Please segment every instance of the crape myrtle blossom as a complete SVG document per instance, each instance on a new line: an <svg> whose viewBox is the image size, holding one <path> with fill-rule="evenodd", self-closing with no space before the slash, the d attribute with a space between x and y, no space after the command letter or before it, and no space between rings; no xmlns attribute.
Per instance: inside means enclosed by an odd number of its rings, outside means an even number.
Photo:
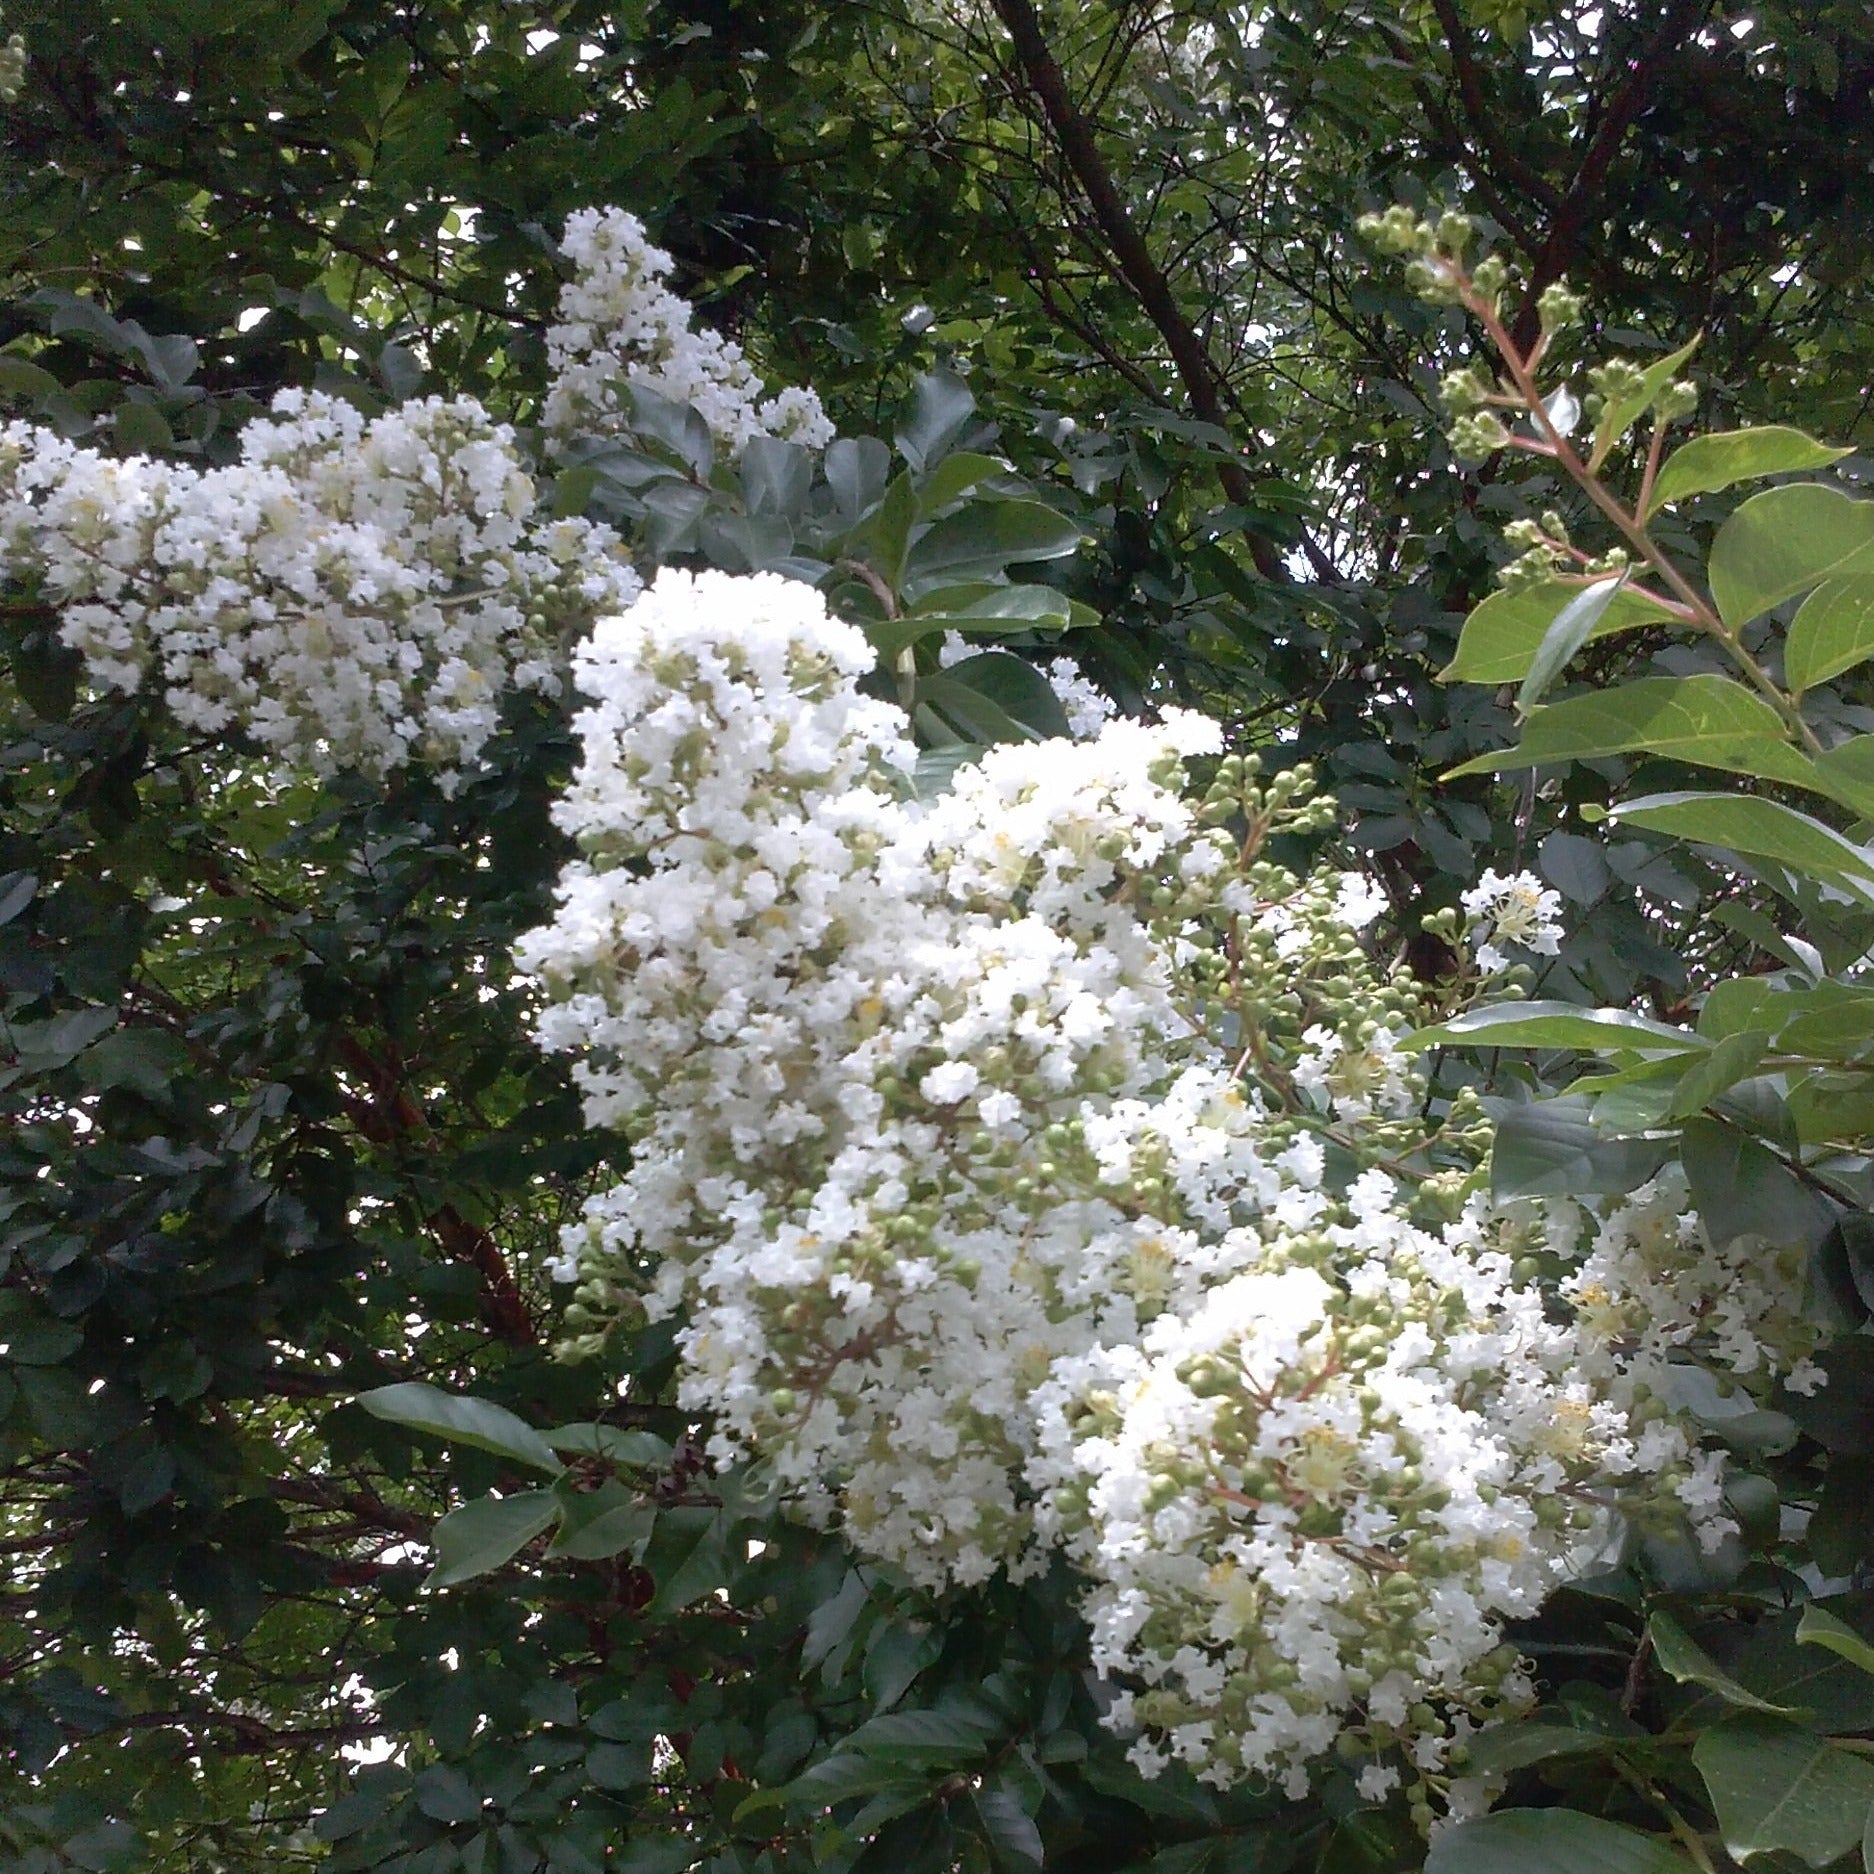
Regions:
<svg viewBox="0 0 1874 1874"><path fill-rule="evenodd" d="M1475 887L1462 894L1461 903L1469 921L1469 936L1477 948L1478 967L1487 975L1498 974L1510 968L1515 959L1503 946L1508 944L1536 954L1553 956L1559 953L1561 930L1559 919L1560 896L1527 871L1506 875L1487 869Z"/></svg>
<svg viewBox="0 0 1874 1874"><path fill-rule="evenodd" d="M97 688L130 693L150 684L186 730L245 733L274 755L323 773L350 766L379 775L417 757L437 765L446 786L480 754L508 688L557 690L563 643L635 596L642 586L609 529L542 510L511 431L470 400L426 399L367 420L347 401L289 390L242 432L239 462L211 469L141 457L112 459L26 422L0 428L0 553L11 576L32 580L61 611L60 634Z"/></svg>
<svg viewBox="0 0 1874 1874"><path fill-rule="evenodd" d="M706 329L693 329L690 305L662 284L674 265L671 255L650 243L640 220L619 208L577 210L566 222L562 250L575 270L559 296L559 320L547 332L548 361L554 376L543 414L548 435L558 442L603 435L628 426L632 386L695 409L719 444L735 455L755 436L770 436L822 448L835 434L814 391L788 387L771 396L737 345Z"/></svg>
<svg viewBox="0 0 1874 1874"><path fill-rule="evenodd" d="M768 576L668 573L578 653L583 758L558 816L583 853L563 874L558 912L517 953L546 991L542 1044L573 1053L589 1119L630 1139L630 1170L567 1235L569 1355L601 1353L607 1318L636 1308L681 1321L682 1403L710 1414L717 1460L762 1454L808 1513L932 1587L1033 1570L1062 1545L1083 1574L1097 1668L1121 1688L1112 1715L1147 1771L1176 1758L1216 1782L1272 1774L1296 1789L1330 1748L1365 1759L1364 1790L1434 1776L1453 1808L1482 1796L1444 1772L1451 1744L1530 1692L1500 1629L1616 1541L1622 1507L1649 1503L1685 1516L1709 1544L1724 1534L1716 1471L1611 1326L1637 1274L1613 1247L1639 1227L1561 1204L1494 1207L1480 1192L1489 1130L1469 1094L1428 1123L1425 1083L1395 1040L1428 1016L1413 979L1377 970L1358 938L1380 901L1327 868L1302 879L1263 856L1269 831L1323 831L1330 815L1295 776L1260 783L1248 758L1223 757L1206 792L1190 789L1186 760L1219 752L1215 726L1177 711L1155 726L1107 720L1092 739L994 748L930 802L915 798L902 716L858 689L872 652L811 590ZM1688 1328L1674 1355L1716 1331L1693 1256L1646 1291ZM1574 1320L1543 1268L1592 1270L1594 1320ZM1759 1379L1787 1369L1792 1340L1765 1335Z"/></svg>

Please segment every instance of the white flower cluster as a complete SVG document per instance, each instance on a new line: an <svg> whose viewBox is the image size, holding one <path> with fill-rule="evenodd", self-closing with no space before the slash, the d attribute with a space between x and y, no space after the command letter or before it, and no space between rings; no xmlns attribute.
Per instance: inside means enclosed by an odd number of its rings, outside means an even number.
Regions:
<svg viewBox="0 0 1874 1874"><path fill-rule="evenodd" d="M629 417L629 389L634 385L696 410L720 445L733 455L755 436L768 435L820 448L835 434L813 390L788 387L771 397L738 346L711 331L691 329L692 308L662 283L673 267L671 255L648 242L642 222L622 209L577 210L566 223L562 250L576 269L560 296L560 320L547 333L548 358L554 377L544 411L545 428L555 440L606 434L623 426Z"/></svg>
<svg viewBox="0 0 1874 1874"><path fill-rule="evenodd" d="M130 693L152 682L180 723L200 733L243 732L274 754L327 772L347 765L380 774L418 756L451 774L472 764L495 726L504 689L556 686L559 646L635 596L641 585L609 529L542 513L511 433L472 401L422 400L367 421L349 403L318 393L287 392L243 431L240 462L213 470L146 458L112 459L27 423L0 429L0 553L11 576L32 580L61 611L61 639L81 654L93 684Z"/></svg>
<svg viewBox="0 0 1874 1874"><path fill-rule="evenodd" d="M1770 1402L1776 1382L1800 1393L1814 1392L1825 1376L1811 1358L1824 1336L1807 1303L1808 1258L1800 1242L1772 1242L1745 1232L1716 1247L1692 1210L1684 1172L1676 1162L1589 1225L1589 1253L1560 1286L1587 1338L1622 1349L1627 1365L1669 1396L1674 1361L1688 1350Z"/></svg>
<svg viewBox="0 0 1874 1874"><path fill-rule="evenodd" d="M1371 889L1324 871L1302 881L1261 855L1270 830L1319 831L1329 816L1292 776L1257 785L1253 762L1226 756L1206 794L1186 795L1183 756L1217 752L1215 727L1181 714L1154 728L1109 721L1094 740L996 748L927 805L911 797L901 719L857 690L872 654L808 589L778 579L668 574L579 654L584 756L560 818L586 855L563 875L558 915L518 952L549 993L542 1044L575 1053L590 1120L631 1140L631 1170L567 1238L575 1352L598 1351L604 1317L634 1303L682 1317L683 1403L712 1413L716 1457L762 1451L807 1507L930 1585L1031 1568L1060 1543L1085 1575L1097 1667L1129 1687L1113 1711L1147 1769L1176 1757L1216 1781L1275 1774L1297 1788L1325 1749L1369 1756L1362 1787L1438 1777L1454 1738L1528 1691L1499 1630L1609 1542L1622 1501L1668 1501L1718 1535L1716 1472L1604 1334L1578 1332L1531 1267L1579 1249L1573 1206L1506 1215L1472 1194L1488 1133L1462 1098L1431 1145L1420 1078L1392 1042L1425 1015L1409 977L1378 977L1355 933L1380 907Z"/></svg>
<svg viewBox="0 0 1874 1874"><path fill-rule="evenodd" d="M1506 875L1487 869L1475 887L1463 893L1461 902L1469 920L1469 934L1476 945L1479 968L1487 975L1506 971L1516 959L1502 947L1507 943L1537 954L1557 955L1561 936L1559 895L1527 871Z"/></svg>

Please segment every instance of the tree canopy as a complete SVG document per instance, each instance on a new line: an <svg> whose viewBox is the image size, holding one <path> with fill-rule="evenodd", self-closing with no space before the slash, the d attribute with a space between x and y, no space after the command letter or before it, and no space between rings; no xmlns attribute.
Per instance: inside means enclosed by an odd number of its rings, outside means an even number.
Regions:
<svg viewBox="0 0 1874 1874"><path fill-rule="evenodd" d="M502 0L6 0L23 61L0 135L0 1553L0 1871L395 1870L400 1874L1007 1874L1470 1874L1858 1866L1874 1833L1870 1303L1874 530L1867 501L1874 22L1845 0L1180 4ZM1084 981L1099 1040L918 1042L855 1093L803 1042L752 1126L746 1050L846 971L845 1060L958 987L908 961L1053 919L1048 982ZM959 1309L1003 1278L956 1235L1019 1211L1019 1274L1048 1304L962 1379L847 1324L853 1286L923 1256ZM814 1154L822 1096L868 1145L924 1126L954 1147L951 1182L862 1193L875 1264L800 1261L840 1182ZM1437 1412L1506 1442L1467 1538L1375 1372L1416 1334L1457 1374ZM1314 1706L1271 1608L1288 1591L1228 1546L1260 1502L1362 1569L1344 1601L1281 1601L1355 1676ZM797 890L761 823L838 910L744 984L684 921L714 893ZM1228 1411L1249 1373L1263 1415L1345 1397L1396 1463L1288 1470ZM1165 1273L1244 1192L1248 1100L1277 1260ZM1212 1401L1193 1446L1126 1414L1147 1380ZM1441 1690L1415 1661L1472 1585L1488 1612ZM1050 1217L1123 1209L1128 1255L1048 1249ZM1290 1310L1332 1355L1258 1380L1256 1338ZM720 1155L666 1242L653 1166ZM1215 1747L1294 1722L1313 1739L1231 1764ZM794 1245L782 1275L720 1274L753 1240ZM660 769L641 725L685 708ZM1170 1101L1119 1148L1126 1100ZM1157 1496L1124 1511L1119 1452ZM831 749L808 786L780 750Z"/></svg>

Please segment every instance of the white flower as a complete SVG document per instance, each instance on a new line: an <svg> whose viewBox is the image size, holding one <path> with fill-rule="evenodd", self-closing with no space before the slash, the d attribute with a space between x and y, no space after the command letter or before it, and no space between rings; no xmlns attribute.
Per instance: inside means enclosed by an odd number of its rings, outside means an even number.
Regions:
<svg viewBox="0 0 1874 1874"><path fill-rule="evenodd" d="M1462 894L1462 904L1468 918L1470 938L1477 947L1478 964L1485 974L1496 974L1510 967L1515 959L1501 947L1507 943L1538 954L1557 955L1561 936L1559 894L1543 887L1533 874L1522 872L1506 875L1487 869L1476 886Z"/></svg>
<svg viewBox="0 0 1874 1874"><path fill-rule="evenodd" d="M1204 718L1106 722L1091 739L993 748L926 804L894 782L913 757L897 713L860 692L871 650L805 586L670 572L579 651L583 757L559 816L585 856L563 874L556 917L517 951L548 993L542 1044L572 1051L591 1123L630 1129L631 1169L566 1239L587 1277L684 1317L681 1403L711 1416L716 1457L762 1452L811 1513L931 1586L1034 1571L1063 1547L1082 1574L1096 1670L1121 1682L1110 1714L1147 1772L1181 1761L1212 1782L1268 1777L1300 1792L1325 1752L1350 1749L1373 1799L1533 1693L1500 1634L1606 1546L1619 1500L1675 1505L1708 1542L1726 1530L1714 1464L1642 1388L1664 1360L1706 1347L1783 1372L1806 1350L1776 1292L1703 1259L1667 1186L1592 1218L1578 1207L1428 1209L1392 1165L1412 1157L1425 1093L1394 1025L1415 1019L1351 938L1375 895L1326 870L1303 881L1242 854L1183 793L1179 756L1221 746ZM1583 1261L1574 1317L1514 1274L1533 1242ZM1271 1012L1251 1045L1212 1038L1221 958L1239 1009ZM1630 1351L1632 1305L1660 1307L1653 1344ZM1650 1244L1644 1288L1628 1266Z"/></svg>
<svg viewBox="0 0 1874 1874"><path fill-rule="evenodd" d="M834 433L813 391L788 388L771 397L737 345L708 330L692 330L692 308L663 284L673 265L671 255L649 243L641 221L620 208L577 210L566 222L562 249L575 268L560 296L559 321L547 333L548 362L554 374L544 410L545 429L560 443L617 429L628 421L632 386L696 410L717 442L736 455L756 436L771 436L818 448L831 441Z"/></svg>

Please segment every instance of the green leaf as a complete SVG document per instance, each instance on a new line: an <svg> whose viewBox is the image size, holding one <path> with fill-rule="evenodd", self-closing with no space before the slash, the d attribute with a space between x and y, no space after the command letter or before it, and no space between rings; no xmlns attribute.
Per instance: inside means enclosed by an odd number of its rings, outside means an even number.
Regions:
<svg viewBox="0 0 1874 1874"><path fill-rule="evenodd" d="M680 1611L720 1584L727 1566L727 1520L721 1511L686 1507L666 1511L658 1517L652 1540L642 1562L657 1585L647 1613L651 1618L661 1618Z"/></svg>
<svg viewBox="0 0 1874 1874"><path fill-rule="evenodd" d="M1616 1746L1620 1739L1608 1733L1541 1721L1511 1720L1490 1725L1467 1740L1470 1755L1466 1773L1502 1775L1559 1757L1603 1753Z"/></svg>
<svg viewBox="0 0 1874 1874"><path fill-rule="evenodd" d="M48 371L15 353L0 351L0 394L35 400L58 394L62 388L59 380Z"/></svg>
<svg viewBox="0 0 1874 1874"><path fill-rule="evenodd" d="M1752 795L1683 791L1641 797L1610 810L1609 819L1754 857L1767 859L1874 903L1874 854L1813 818L1777 802Z"/></svg>
<svg viewBox="0 0 1874 1874"><path fill-rule="evenodd" d="M1008 465L993 457L977 453L964 452L950 455L917 481L917 510L920 518L931 518L984 482L1010 473Z"/></svg>
<svg viewBox="0 0 1874 1874"><path fill-rule="evenodd" d="M1694 1204L1707 1233L1720 1248L1739 1237L1756 1236L1776 1247L1799 1244L1812 1248L1828 1233L1833 1214L1828 1204L1766 1147L1731 1125L1708 1117L1695 1116L1684 1122L1679 1151Z"/></svg>
<svg viewBox="0 0 1874 1874"><path fill-rule="evenodd" d="M503 1565L554 1522L560 1510L551 1490L531 1490L504 1497L488 1496L472 1501L449 1513L437 1524L431 1539L437 1562L423 1585L431 1589L446 1587L489 1572Z"/></svg>
<svg viewBox="0 0 1874 1874"><path fill-rule="evenodd" d="M1801 1715L1792 1708L1772 1703L1747 1689L1722 1670L1669 1613L1657 1612L1650 1617L1646 1628L1657 1662L1666 1673L1679 1682L1696 1684L1738 1707L1781 1717Z"/></svg>
<svg viewBox="0 0 1874 1874"><path fill-rule="evenodd" d="M1591 471L1598 471L1612 448L1631 425L1675 378L1696 349L1700 340L1696 337L1688 344L1645 368L1635 390L1627 395L1607 400L1597 423L1589 465Z"/></svg>
<svg viewBox="0 0 1874 1874"><path fill-rule="evenodd" d="M1745 501L1724 524L1713 543L1707 574L1720 617L1735 630L1791 597L1817 585L1832 574L1874 570L1874 502L1857 501L1834 489L1811 482L1772 488Z"/></svg>
<svg viewBox="0 0 1874 1874"><path fill-rule="evenodd" d="M1532 710L1516 748L1478 757L1451 770L1445 779L1609 755L1642 752L1694 763L1764 773L1764 763L1805 772L1803 759L1782 743L1783 725L1775 710L1740 684L1724 676L1706 674L1688 677L1648 677L1609 690L1591 692Z"/></svg>
<svg viewBox="0 0 1874 1874"><path fill-rule="evenodd" d="M984 1833L1000 1865L1041 1867L1044 1860L1043 1842L1040 1831L1015 1794L1007 1788L989 1787L975 1792L974 1803Z"/></svg>
<svg viewBox="0 0 1874 1874"><path fill-rule="evenodd" d="M1852 452L1847 448L1825 446L1797 430L1781 425L1702 435L1687 442L1668 459L1656 479L1644 518L1649 518L1662 507L1692 495L1720 491L1744 480L1823 467Z"/></svg>
<svg viewBox="0 0 1874 1874"><path fill-rule="evenodd" d="M13 871L0 876L0 927L10 923L32 902L37 891L38 881L34 873L23 871Z"/></svg>
<svg viewBox="0 0 1874 1874"><path fill-rule="evenodd" d="M1648 1141L1607 1137L1595 1123L1593 1103L1582 1096L1567 1095L1498 1109L1490 1162L1493 1193L1497 1196L1622 1194L1645 1182L1665 1159L1665 1147Z"/></svg>
<svg viewBox="0 0 1874 1874"><path fill-rule="evenodd" d="M1823 1868L1860 1845L1874 1804L1874 1764L1792 1724L1762 1715L1729 1718L1704 1733L1693 1748L1693 1760L1708 1788L1726 1850L1736 1859L1769 1852L1791 1853L1812 1867Z"/></svg>
<svg viewBox="0 0 1874 1874"><path fill-rule="evenodd" d="M911 789L915 798L928 801L947 791L953 784L958 771L979 761L984 751L983 745L966 741L958 741L939 748L920 751L911 776Z"/></svg>
<svg viewBox="0 0 1874 1874"><path fill-rule="evenodd" d="M1034 500L977 500L932 524L913 544L906 559L902 584L911 596L944 583L1000 573L1008 564L1051 560L1073 554L1083 536L1077 524L1053 508Z"/></svg>
<svg viewBox="0 0 1874 1874"><path fill-rule="evenodd" d="M541 1433L507 1409L477 1398L452 1395L424 1382L403 1382L360 1395L358 1403L380 1419L493 1453L556 1475L564 1468Z"/></svg>
<svg viewBox="0 0 1874 1874"><path fill-rule="evenodd" d="M1519 682L1527 676L1558 615L1577 599L1582 588L1557 581L1492 594L1473 609L1465 621L1452 662L1439 675L1439 682L1465 681L1492 684ZM1629 585L1617 589L1591 625L1586 642L1649 625L1684 625L1659 600Z"/></svg>
<svg viewBox="0 0 1874 1874"><path fill-rule="evenodd" d="M482 1799L463 1773L452 1765L438 1764L425 1769L415 1779L413 1791L418 1808L432 1819L446 1823L464 1823L478 1818L482 1810Z"/></svg>
<svg viewBox="0 0 1874 1874"><path fill-rule="evenodd" d="M581 1422L561 1426L542 1434L544 1441L556 1451L570 1451L583 1455L601 1457L614 1463L661 1466L669 1462L674 1448L669 1440L646 1430L635 1428L622 1428L590 1422Z"/></svg>
<svg viewBox="0 0 1874 1874"><path fill-rule="evenodd" d="M1473 1047L1565 1048L1604 1053L1616 1051L1701 1052L1709 1045L1695 1032L1619 1009L1590 1009L1555 1001L1528 1001L1497 1004L1468 1012L1445 1023L1414 1032L1401 1045L1412 1050L1437 1045L1461 1045Z"/></svg>
<svg viewBox="0 0 1874 1874"><path fill-rule="evenodd" d="M1702 1059L1691 1065L1674 1091L1666 1111L1668 1117L1681 1118L1701 1111L1731 1086L1752 1074L1767 1050L1770 1036L1763 1030L1746 1030L1726 1036Z"/></svg>
<svg viewBox="0 0 1874 1874"><path fill-rule="evenodd" d="M1790 690L1802 692L1874 656L1874 577L1863 576L1825 581L1802 603L1791 625L1785 648L1785 677Z"/></svg>
<svg viewBox="0 0 1874 1874"><path fill-rule="evenodd" d="M1545 632L1514 702L1518 718L1525 717L1571 660L1595 633L1595 628L1629 579L1625 570L1618 577L1603 580L1578 592L1557 614Z"/></svg>
<svg viewBox="0 0 1874 1874"><path fill-rule="evenodd" d="M1471 1819L1436 1835L1424 1865L1424 1874L1689 1874L1690 1865L1663 1840L1600 1818L1565 1809L1509 1810Z"/></svg>
<svg viewBox="0 0 1874 1874"><path fill-rule="evenodd" d="M610 1874L681 1874L693 1864L698 1852L696 1844L683 1835L651 1834L629 1838L610 1866Z"/></svg>
<svg viewBox="0 0 1874 1874"><path fill-rule="evenodd" d="M911 405L894 434L895 445L914 471L921 472L934 464L957 440L974 415L976 401L964 381L949 370L939 369L920 376L914 384Z"/></svg>
<svg viewBox="0 0 1874 1874"><path fill-rule="evenodd" d="M890 477L891 457L886 445L876 437L840 438L828 446L823 461L823 473L847 523L856 523L883 499Z"/></svg>
<svg viewBox="0 0 1874 1874"><path fill-rule="evenodd" d="M971 657L937 674L918 679L916 703L937 710L966 739L980 744L1067 736L1070 732L1060 700L1041 673L1021 659L1006 653L987 652Z"/></svg>
<svg viewBox="0 0 1874 1874"><path fill-rule="evenodd" d="M1822 790L1848 807L1862 818L1874 820L1874 735L1865 734L1850 738L1814 758L1813 763Z"/></svg>
<svg viewBox="0 0 1874 1874"><path fill-rule="evenodd" d="M739 462L739 473L747 509L750 514L771 514L789 518L805 513L813 485L813 461L809 451L800 445L767 435L748 439Z"/></svg>
<svg viewBox="0 0 1874 1874"><path fill-rule="evenodd" d="M1874 1646L1848 1625L1822 1607L1812 1604L1804 1608L1796 1632L1796 1639L1799 1644L1822 1646L1869 1674L1874 1676Z"/></svg>
<svg viewBox="0 0 1874 1874"><path fill-rule="evenodd" d="M172 448L174 438L170 425L159 410L147 403L132 399L120 404L112 416L113 437L118 447L127 453L159 453Z"/></svg>

